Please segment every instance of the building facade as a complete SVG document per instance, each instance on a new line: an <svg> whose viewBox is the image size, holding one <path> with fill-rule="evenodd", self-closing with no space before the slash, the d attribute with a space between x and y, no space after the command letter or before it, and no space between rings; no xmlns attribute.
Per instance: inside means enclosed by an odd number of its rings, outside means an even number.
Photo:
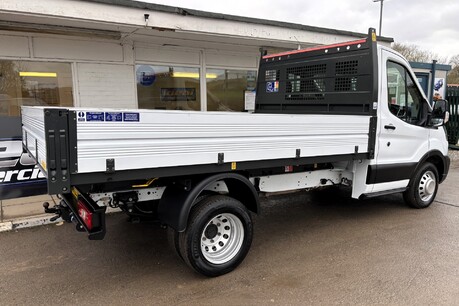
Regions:
<svg viewBox="0 0 459 306"><path fill-rule="evenodd" d="M435 60L431 63L415 62L409 62L412 68L416 75L418 81L427 97L431 101L434 93L438 93L444 98L446 98L447 78L447 74L452 69L451 65L437 64Z"/></svg>

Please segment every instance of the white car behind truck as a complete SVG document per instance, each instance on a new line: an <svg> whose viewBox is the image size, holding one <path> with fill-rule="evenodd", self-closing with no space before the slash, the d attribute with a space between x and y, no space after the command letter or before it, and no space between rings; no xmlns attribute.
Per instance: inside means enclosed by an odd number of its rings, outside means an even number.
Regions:
<svg viewBox="0 0 459 306"><path fill-rule="evenodd" d="M132 218L156 220L168 227L173 246L184 262L201 274L214 277L230 272L240 264L249 251L253 232L251 213L259 213L259 194L264 193L341 185L352 186L352 197L356 199L394 193L403 193L406 203L415 208L427 208L434 200L438 186L446 177L449 168L448 145L443 125L447 120L447 101L440 101L431 106L421 90L407 61L393 50L377 45L375 32L371 28L367 38L356 41L262 56L259 69L255 113L157 111L153 110L93 109L39 107L22 107L23 145L38 163L47 177L49 194L60 194L62 201L54 207L44 204L45 210L66 221L76 223L77 229L88 233L89 239L103 239L105 232L105 212L107 206L121 209Z"/></svg>

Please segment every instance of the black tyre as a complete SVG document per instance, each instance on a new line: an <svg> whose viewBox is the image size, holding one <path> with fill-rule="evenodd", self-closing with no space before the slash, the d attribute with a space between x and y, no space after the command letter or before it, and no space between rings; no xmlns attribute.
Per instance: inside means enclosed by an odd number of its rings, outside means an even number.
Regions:
<svg viewBox="0 0 459 306"><path fill-rule="evenodd" d="M439 181L438 177L439 177L437 169L433 164L429 163L425 163L420 167L414 175L410 182L409 188L403 193L404 201L410 206L414 208L427 208L434 200L438 189Z"/></svg>
<svg viewBox="0 0 459 306"><path fill-rule="evenodd" d="M182 259L192 268L199 273L209 277L213 277L225 274L235 269L243 260L247 254L251 246L253 231L252 220L250 214L245 206L237 200L227 196L215 195L206 198L195 205L192 209L186 231L182 233L178 233L178 247L180 251Z"/></svg>
<svg viewBox="0 0 459 306"><path fill-rule="evenodd" d="M169 245L176 253L179 257L179 258L183 260L180 250L179 245L179 232L175 231L173 228L169 227L167 229L167 237Z"/></svg>
<svg viewBox="0 0 459 306"><path fill-rule="evenodd" d="M167 238L169 245L176 253L179 258L183 260L182 253L181 255L179 244L179 232L178 232L169 226L167 229ZM206 198L212 195L216 195L213 193L205 191L200 195L197 198L193 203L195 203L193 205L200 202Z"/></svg>

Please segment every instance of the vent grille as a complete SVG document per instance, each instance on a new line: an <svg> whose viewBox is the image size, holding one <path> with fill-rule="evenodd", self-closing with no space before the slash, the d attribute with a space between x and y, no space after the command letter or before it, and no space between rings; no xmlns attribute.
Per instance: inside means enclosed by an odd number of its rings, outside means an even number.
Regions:
<svg viewBox="0 0 459 306"><path fill-rule="evenodd" d="M321 78L319 79L301 80L289 81L287 82L286 87L286 92L288 93L301 92L321 92L325 91L325 80Z"/></svg>
<svg viewBox="0 0 459 306"><path fill-rule="evenodd" d="M326 90L325 82L326 68L327 64L319 64L317 65L313 65L297 67L291 67L286 69L286 76L287 80L286 85L286 91L285 100L323 100L325 95L320 93Z"/></svg>
<svg viewBox="0 0 459 306"><path fill-rule="evenodd" d="M335 83L334 90L342 92L343 91L356 91L357 89L357 77L338 77L336 78L335 79Z"/></svg>
<svg viewBox="0 0 459 306"><path fill-rule="evenodd" d="M290 76L296 76L293 78L302 78L300 79L314 77L319 75L321 76L325 76L326 70L326 64L320 64L316 65L312 65L299 67L296 67L286 68L287 76L290 80Z"/></svg>
<svg viewBox="0 0 459 306"><path fill-rule="evenodd" d="M353 60L351 61L337 62L335 65L335 75L354 75L358 73L358 60Z"/></svg>

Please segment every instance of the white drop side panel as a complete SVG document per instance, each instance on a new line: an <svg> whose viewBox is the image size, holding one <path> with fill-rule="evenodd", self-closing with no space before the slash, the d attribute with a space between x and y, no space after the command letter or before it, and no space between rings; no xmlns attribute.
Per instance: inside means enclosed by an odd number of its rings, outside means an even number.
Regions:
<svg viewBox="0 0 459 306"><path fill-rule="evenodd" d="M45 135L45 129L44 122L45 118L44 113L44 108L40 107L31 107L21 106L22 122L23 127L22 130L22 139L23 145L29 152L32 156L44 170L47 170L47 153Z"/></svg>
<svg viewBox="0 0 459 306"><path fill-rule="evenodd" d="M77 63L79 99L81 107L108 107L137 108L137 103L135 93L136 87L133 66L131 65L101 64Z"/></svg>
<svg viewBox="0 0 459 306"><path fill-rule="evenodd" d="M115 159L115 171L122 170L181 166L218 163L218 153L224 153L224 162L236 162L291 158L295 158L297 149L301 150L301 157L325 156L347 154L354 154L356 145L360 154L368 152L369 116L327 115L250 114L246 113L166 111L150 110L83 109L74 109L81 118L77 123L77 137L78 173L106 172L106 159ZM121 119L126 114L135 114L136 121L101 120L118 113ZM96 120L88 120L93 113Z"/></svg>

